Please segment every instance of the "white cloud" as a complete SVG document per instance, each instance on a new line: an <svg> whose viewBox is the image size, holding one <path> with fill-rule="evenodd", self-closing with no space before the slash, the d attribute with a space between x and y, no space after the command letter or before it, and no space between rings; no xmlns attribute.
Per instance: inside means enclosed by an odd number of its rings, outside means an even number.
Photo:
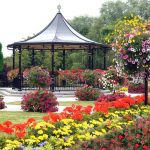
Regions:
<svg viewBox="0 0 150 150"><path fill-rule="evenodd" d="M0 9L0 20L1 18L0 27L0 41L3 45L3 52L5 57L11 55L11 52L5 47L9 44L22 40L22 39L32 35L42 30L53 18L57 12L57 6L60 2L62 9L61 7L61 11L63 15L66 19L71 19L76 16L86 15L93 16L98 16L100 8L103 2L107 1L105 0L1 0L0 3L1 8Z"/></svg>

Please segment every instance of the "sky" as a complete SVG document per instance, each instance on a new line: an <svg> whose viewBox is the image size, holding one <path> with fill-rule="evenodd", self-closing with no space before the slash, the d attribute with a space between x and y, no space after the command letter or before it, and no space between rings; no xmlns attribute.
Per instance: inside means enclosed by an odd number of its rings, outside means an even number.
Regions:
<svg viewBox="0 0 150 150"><path fill-rule="evenodd" d="M7 50L7 45L12 43L15 42L20 41L27 37L37 33L41 31L53 18L56 14L58 10L57 9L58 4L62 5L61 6L61 12L66 19L68 20L78 16L85 15L96 17L100 16L100 9L103 3L109 1L107 0L0 0L0 41L3 45L3 49L2 49L4 57L10 56L13 52L9 50Z"/></svg>

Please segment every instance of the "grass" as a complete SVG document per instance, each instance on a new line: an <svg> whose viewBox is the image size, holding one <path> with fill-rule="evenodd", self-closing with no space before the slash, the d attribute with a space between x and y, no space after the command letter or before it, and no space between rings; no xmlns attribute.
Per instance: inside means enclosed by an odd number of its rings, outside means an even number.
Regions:
<svg viewBox="0 0 150 150"><path fill-rule="evenodd" d="M15 111L17 112L11 111L0 111L0 123L5 122L3 121L9 120L15 123L21 123L25 122L28 118L32 117L36 119L38 121L42 121L42 117L46 115L46 113L42 113L30 112L21 112Z"/></svg>
<svg viewBox="0 0 150 150"><path fill-rule="evenodd" d="M59 106L71 106L73 104L86 106L89 105L94 105L94 101L68 101L62 102L63 101L59 102ZM19 105L22 103L19 101L14 101L16 102L11 102L5 104L15 105Z"/></svg>
<svg viewBox="0 0 150 150"><path fill-rule="evenodd" d="M94 101L67 101L63 102L59 102L59 106L71 106L72 104L79 105L87 106L88 105L94 105Z"/></svg>
<svg viewBox="0 0 150 150"><path fill-rule="evenodd" d="M0 111L0 123L5 122L3 121L9 120L15 123L21 123L25 122L28 118L32 117L36 119L38 121L42 121L42 117L46 115L46 113L29 112L15 111L17 112L11 111ZM66 101L64 102L59 102L59 106L71 106L73 104L86 106L89 105L94 105L94 101ZM17 105L19 105L22 103L19 101L14 101L16 102L11 102L5 104Z"/></svg>

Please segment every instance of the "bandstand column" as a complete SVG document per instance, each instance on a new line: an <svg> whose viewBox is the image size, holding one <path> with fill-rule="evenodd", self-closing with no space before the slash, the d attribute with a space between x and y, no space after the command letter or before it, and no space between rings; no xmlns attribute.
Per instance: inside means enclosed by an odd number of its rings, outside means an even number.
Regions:
<svg viewBox="0 0 150 150"><path fill-rule="evenodd" d="M104 55L104 63L103 61L104 65L103 69L106 70L106 50L103 51Z"/></svg>
<svg viewBox="0 0 150 150"><path fill-rule="evenodd" d="M92 49L91 52L91 57L92 55L91 60L92 58L91 63L91 68L93 71L94 65L93 59L94 53L94 49Z"/></svg>
<svg viewBox="0 0 150 150"><path fill-rule="evenodd" d="M13 69L15 69L15 47L13 47Z"/></svg>
<svg viewBox="0 0 150 150"><path fill-rule="evenodd" d="M92 62L91 57L92 56L91 49L91 45L89 45L88 54L88 69L91 69L91 60Z"/></svg>
<svg viewBox="0 0 150 150"><path fill-rule="evenodd" d="M35 52L33 48L32 50L32 61L31 65L34 66L35 64L35 58L34 55L35 57Z"/></svg>
<svg viewBox="0 0 150 150"><path fill-rule="evenodd" d="M19 47L19 73L18 77L19 81L19 85L18 88L19 86L19 91L22 91L22 75L21 71L22 73L21 68L21 47Z"/></svg>
<svg viewBox="0 0 150 150"><path fill-rule="evenodd" d="M54 44L52 44L51 53L52 59L51 57L52 69L52 75L51 73L52 80L51 89L53 93L54 91L54 85L55 87L54 80Z"/></svg>
<svg viewBox="0 0 150 150"><path fill-rule="evenodd" d="M65 50L63 50L63 70L65 70Z"/></svg>

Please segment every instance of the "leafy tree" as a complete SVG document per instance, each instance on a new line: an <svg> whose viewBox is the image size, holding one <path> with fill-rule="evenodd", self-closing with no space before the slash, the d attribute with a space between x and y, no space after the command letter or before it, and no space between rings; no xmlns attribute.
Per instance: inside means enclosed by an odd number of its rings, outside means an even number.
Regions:
<svg viewBox="0 0 150 150"><path fill-rule="evenodd" d="M3 59L2 48L2 44L0 42L0 72L4 71L3 70Z"/></svg>
<svg viewBox="0 0 150 150"><path fill-rule="evenodd" d="M73 18L74 19L69 21L71 25L72 25L75 30L76 30L81 34L86 37L88 37L88 34L90 29L93 25L95 21L96 18L91 17L87 16L81 16L77 17Z"/></svg>

